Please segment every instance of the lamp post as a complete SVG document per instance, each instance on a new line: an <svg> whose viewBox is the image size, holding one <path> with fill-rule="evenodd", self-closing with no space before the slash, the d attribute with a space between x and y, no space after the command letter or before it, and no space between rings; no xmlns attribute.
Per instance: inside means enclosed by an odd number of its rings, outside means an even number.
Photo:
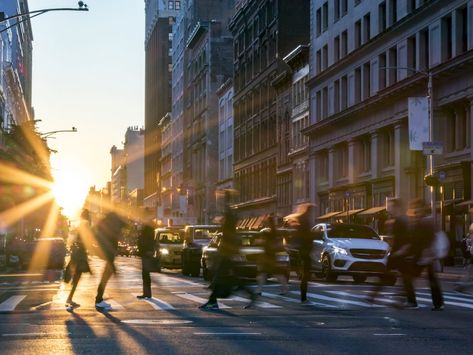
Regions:
<svg viewBox="0 0 473 355"><path fill-rule="evenodd" d="M43 14L48 12L67 11L89 11L88 6L82 1L78 1L78 8L49 8L37 10L21 13L7 17L6 17L4 12L0 12L0 24L8 21L14 19L20 19L14 24L0 30L0 34L15 26L32 18Z"/></svg>
<svg viewBox="0 0 473 355"><path fill-rule="evenodd" d="M391 70L406 70L423 75L425 78L426 76L428 80L427 87L428 109L429 138L429 141L432 142L433 138L433 82L432 73L430 70L426 71L418 70L414 68L406 67L389 66L385 67L380 67L380 69ZM434 225L436 225L436 201L435 190L434 186L429 186L430 195L431 215ZM433 174L433 156L431 153L428 157L428 165L429 175L432 176Z"/></svg>
<svg viewBox="0 0 473 355"><path fill-rule="evenodd" d="M73 133L77 132L77 128L75 127L70 128L72 129L66 130L59 130L51 131L43 133L40 133L40 137L43 139L45 139L49 138L54 134L58 133L75 132Z"/></svg>

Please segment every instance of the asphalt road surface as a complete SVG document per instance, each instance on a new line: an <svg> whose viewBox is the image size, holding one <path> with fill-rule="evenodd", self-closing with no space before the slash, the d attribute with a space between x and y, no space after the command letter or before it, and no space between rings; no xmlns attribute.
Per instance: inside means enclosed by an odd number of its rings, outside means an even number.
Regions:
<svg viewBox="0 0 473 355"><path fill-rule="evenodd" d="M114 307L110 312L97 312L94 306L94 296L103 263L100 259L91 259L94 275L83 275L74 300L82 305L72 313L67 312L64 304L70 285L60 282L60 271L43 274L0 275L0 354L215 354L311 354L465 354L473 352L473 295L453 291L454 279L443 277L442 282L446 304L445 311L431 312L430 292L425 281L417 282L417 293L420 310L400 310L393 307L400 299L397 295L400 290L399 286L385 288L374 306L367 302L366 298L372 284L355 284L347 278L335 283L310 282L309 297L315 304L308 306L300 305L297 279L291 280L289 293L281 296L279 285L274 282L269 282L255 307L248 309L242 308L250 301L244 293L220 301L220 311L202 311L197 308L209 295L206 282L199 278L184 277L175 270L153 275L153 300L137 300L136 295L141 293L140 260L135 258L117 258L119 273L110 280L105 295L106 300Z"/></svg>

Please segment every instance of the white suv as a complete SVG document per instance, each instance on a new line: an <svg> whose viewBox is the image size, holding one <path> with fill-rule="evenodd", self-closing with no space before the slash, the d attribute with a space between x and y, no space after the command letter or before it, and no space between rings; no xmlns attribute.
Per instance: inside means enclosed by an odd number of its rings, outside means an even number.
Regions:
<svg viewBox="0 0 473 355"><path fill-rule="evenodd" d="M315 239L313 243L313 248L311 256L312 262L312 268L315 272L320 273L323 279L327 281L335 281L338 275L351 275L355 282L364 282L368 276L378 276L384 273L390 248L388 244L380 239L379 235L371 228L363 225L349 224L329 224L324 223L315 225L312 229ZM389 278L388 284L394 284L396 280L395 274Z"/></svg>

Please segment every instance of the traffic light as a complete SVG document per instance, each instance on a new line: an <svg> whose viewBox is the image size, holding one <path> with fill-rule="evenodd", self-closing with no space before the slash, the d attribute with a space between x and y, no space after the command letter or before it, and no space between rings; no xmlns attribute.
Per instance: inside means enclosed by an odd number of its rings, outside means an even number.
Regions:
<svg viewBox="0 0 473 355"><path fill-rule="evenodd" d="M438 177L435 175L426 175L424 178L424 183L425 181L426 185L436 187L440 185L440 181Z"/></svg>

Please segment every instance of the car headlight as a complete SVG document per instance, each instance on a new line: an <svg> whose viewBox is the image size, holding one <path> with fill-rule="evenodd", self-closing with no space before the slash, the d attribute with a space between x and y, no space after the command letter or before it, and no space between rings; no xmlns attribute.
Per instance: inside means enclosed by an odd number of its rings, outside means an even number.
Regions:
<svg viewBox="0 0 473 355"><path fill-rule="evenodd" d="M164 248L162 248L161 250L160 248L160 253L163 255L167 255L169 254L169 250Z"/></svg>
<svg viewBox="0 0 473 355"><path fill-rule="evenodd" d="M348 255L348 251L346 249L335 246L333 246L333 250L335 254L346 255Z"/></svg>

